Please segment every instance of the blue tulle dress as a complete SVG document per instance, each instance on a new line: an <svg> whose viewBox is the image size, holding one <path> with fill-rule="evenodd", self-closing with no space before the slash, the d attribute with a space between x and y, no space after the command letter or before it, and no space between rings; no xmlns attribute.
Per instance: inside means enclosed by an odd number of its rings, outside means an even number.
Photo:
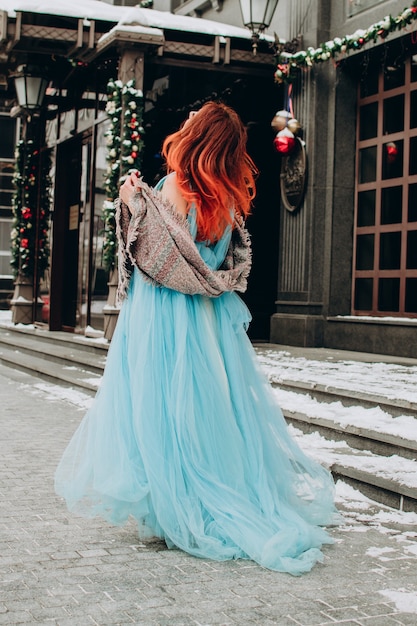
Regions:
<svg viewBox="0 0 417 626"><path fill-rule="evenodd" d="M217 298L186 295L147 283L135 268L110 347L102 383L94 401L69 444L57 469L55 483L57 493L65 498L69 509L85 516L100 516L113 524L122 524L130 515L137 519L140 538L156 536L164 539L169 547L177 547L193 555L207 559L252 559L264 567L297 575L310 570L315 562L322 560L321 545L333 542L322 526L334 522L333 481L328 471L305 455L288 433L287 426L266 378L259 368L254 350L245 332L251 315L237 293L226 293ZM213 268L220 267L232 235L228 229L215 245L196 244L205 262ZM192 234L196 234L195 212L191 211L188 217Z"/></svg>

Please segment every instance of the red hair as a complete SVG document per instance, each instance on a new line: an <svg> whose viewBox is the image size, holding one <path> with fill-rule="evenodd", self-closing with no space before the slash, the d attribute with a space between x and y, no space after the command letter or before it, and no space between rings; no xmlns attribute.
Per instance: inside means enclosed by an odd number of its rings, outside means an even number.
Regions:
<svg viewBox="0 0 417 626"><path fill-rule="evenodd" d="M255 179L256 167L246 151L247 132L237 113L222 103L208 102L176 132L166 138L163 145L162 154L166 160L168 172L175 171L181 194L189 204L196 203L198 240L203 241L214 241L219 239L228 223L233 226L234 214L239 214L244 218L249 214L252 200L255 195Z"/></svg>

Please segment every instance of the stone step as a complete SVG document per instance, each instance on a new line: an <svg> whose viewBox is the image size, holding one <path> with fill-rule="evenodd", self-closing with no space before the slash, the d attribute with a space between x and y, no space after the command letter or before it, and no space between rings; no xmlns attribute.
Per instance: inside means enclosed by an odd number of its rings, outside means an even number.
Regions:
<svg viewBox="0 0 417 626"><path fill-rule="evenodd" d="M20 353L47 360L51 362L72 367L76 367L85 368L89 371L97 374L102 375L104 368L107 354L107 350L99 349L93 346L85 346L75 340L69 341L65 338L57 338L53 341L46 339L42 336L37 335L30 333L21 333L10 331L6 329L0 329L0 351L4 348L16 351Z"/></svg>
<svg viewBox="0 0 417 626"><path fill-rule="evenodd" d="M70 347L81 350L85 353L91 353L100 356L106 356L108 351L109 345L107 341L101 338L90 338L80 334L60 331L50 331L42 326L26 326L20 325L14 326L10 324L4 324L0 323L0 343L5 332L19 341L19 337L31 338L43 345L48 344Z"/></svg>
<svg viewBox="0 0 417 626"><path fill-rule="evenodd" d="M378 406L393 417L408 415L417 417L417 359L406 359L359 353L355 354L325 349L306 349L283 346L274 347L270 344L259 344L254 346L262 368L265 372L272 386L286 391L310 396L320 402L332 403L339 400L344 406L359 406L365 408L372 408ZM365 366L378 381L379 366L392 373L401 371L401 376L397 378L395 391L389 383L386 389L382 389L380 384L367 386L356 378L357 374L354 370L358 370L357 365L363 373ZM335 376L334 369L339 375Z"/></svg>
<svg viewBox="0 0 417 626"><path fill-rule="evenodd" d="M331 441L324 446L320 446L310 441L308 435L297 436L298 426L295 425L295 433L300 445L306 453L314 457L331 471L335 479L341 479L354 487L373 500L399 510L417 512L417 461L413 459L406 459L393 454L389 459L368 450L359 450L352 448L347 444L333 446ZM312 433L312 437L317 438L317 433Z"/></svg>
<svg viewBox="0 0 417 626"><path fill-rule="evenodd" d="M49 359L47 355L39 356L35 356L16 348L10 347L0 343L0 362L8 366L33 375L58 385L75 388L91 395L95 395L101 380L101 374L94 370L80 363L67 366L66 361L59 362Z"/></svg>
<svg viewBox="0 0 417 626"><path fill-rule="evenodd" d="M332 403L339 400L344 406L360 406L366 408L371 408L377 406L394 417L397 417L405 414L417 417L417 402L399 399L390 399L375 393L358 392L357 390L349 390L332 386L328 386L304 382L298 382L291 380L280 379L278 383L272 379L271 383L272 387L279 388L288 391L309 395L320 402Z"/></svg>
<svg viewBox="0 0 417 626"><path fill-rule="evenodd" d="M377 430L372 429L366 426L358 426L355 424L340 424L328 418L314 416L300 411L292 411L284 408L283 413L288 423L292 424L306 434L317 432L327 439L334 441L345 441L350 446L359 450L368 450L376 454L383 456L390 456L395 454L405 458L415 460L417 457L417 441L414 439Z"/></svg>

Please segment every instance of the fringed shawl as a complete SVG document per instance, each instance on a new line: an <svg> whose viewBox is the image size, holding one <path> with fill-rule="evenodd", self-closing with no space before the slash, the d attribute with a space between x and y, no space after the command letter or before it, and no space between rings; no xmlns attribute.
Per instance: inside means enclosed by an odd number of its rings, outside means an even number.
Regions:
<svg viewBox="0 0 417 626"><path fill-rule="evenodd" d="M224 261L218 270L210 269L200 255L190 232L187 219L176 212L175 207L165 200L160 192L149 187L144 181L140 181L140 189L131 202L130 210L120 199L116 200L116 222L119 256L119 277L118 298L119 302L126 297L128 284L134 267L138 269L146 280L157 286L163 286L182 293L193 295L199 294L215 298L225 292L234 291L244 292L247 287L247 279L251 266L251 248L249 235L240 216L236 216L230 244Z"/></svg>

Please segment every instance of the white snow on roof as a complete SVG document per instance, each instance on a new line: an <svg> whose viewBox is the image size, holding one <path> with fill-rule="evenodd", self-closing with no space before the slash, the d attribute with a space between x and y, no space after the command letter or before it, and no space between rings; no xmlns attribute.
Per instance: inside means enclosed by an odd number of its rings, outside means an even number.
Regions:
<svg viewBox="0 0 417 626"><path fill-rule="evenodd" d="M126 12L126 8L118 6L114 6L98 0L71 0L71 3L66 0L0 0L0 10L6 10L11 17L14 17L18 11L31 12L53 15L79 18L94 19L98 19L108 21L118 22L122 14Z"/></svg>
<svg viewBox="0 0 417 626"><path fill-rule="evenodd" d="M210 20L171 14L173 13L133 7L116 6L97 0L52 0L0 0L0 9L8 12L9 16L14 17L17 11L22 11L69 17L108 21L125 25L133 25L155 28L168 29L246 39L251 39L251 32L247 29ZM273 37L265 35L261 37L271 42Z"/></svg>

